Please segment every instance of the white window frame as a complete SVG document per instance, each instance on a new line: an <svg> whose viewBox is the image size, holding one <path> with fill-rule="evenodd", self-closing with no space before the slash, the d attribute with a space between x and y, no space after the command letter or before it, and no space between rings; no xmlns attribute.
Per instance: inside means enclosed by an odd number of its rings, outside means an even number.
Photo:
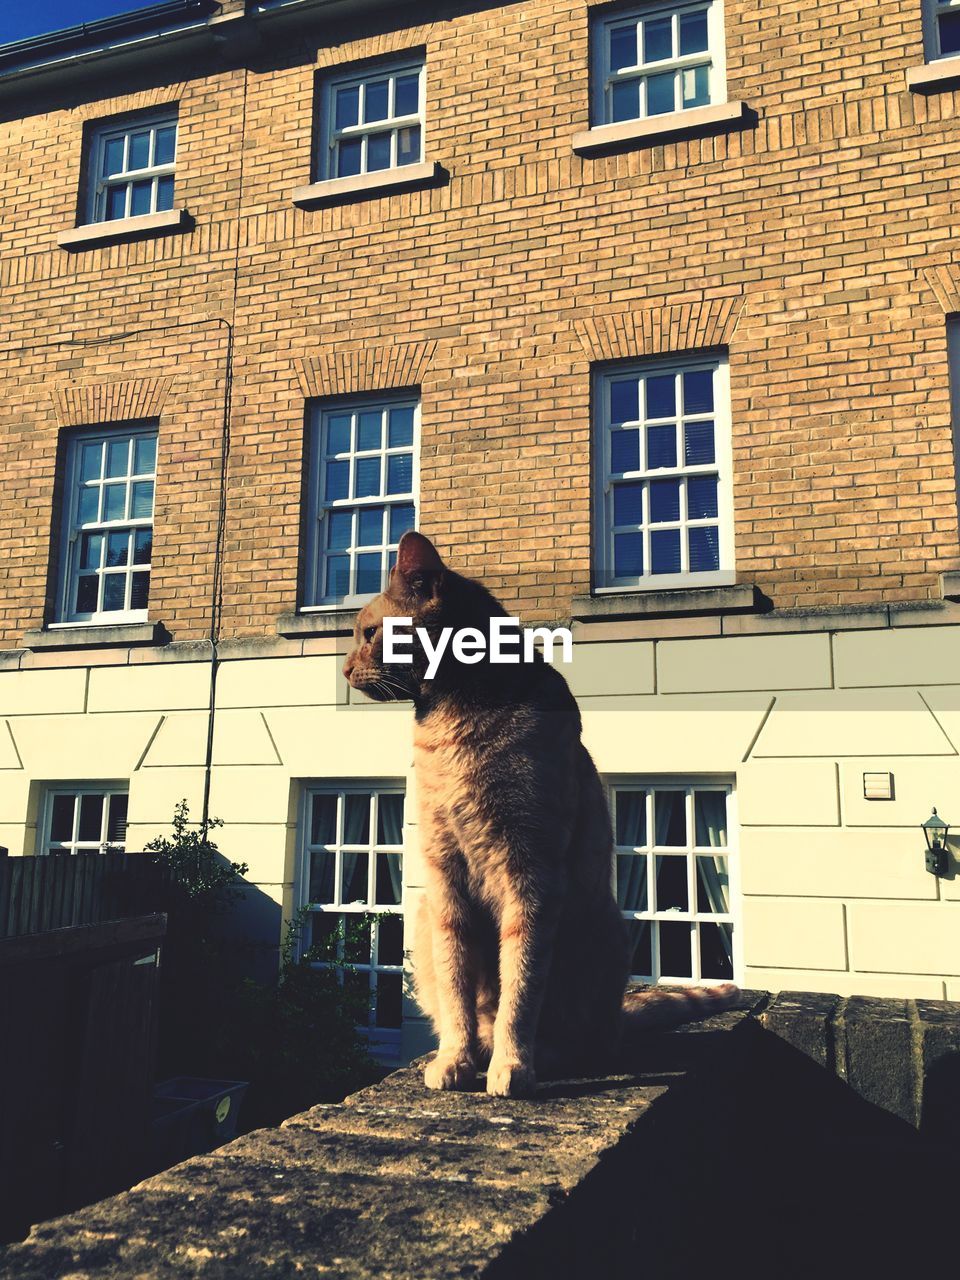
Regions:
<svg viewBox="0 0 960 1280"><path fill-rule="evenodd" d="M119 843L110 843L107 837L108 832L109 800L118 795L129 796L129 786L127 782L87 782L74 784L60 782L45 786L41 808L41 820L38 826L37 856L48 856L51 852L51 846L57 846L62 854L74 854L79 851L104 853L111 850L126 852L126 832L130 818L126 819L124 839ZM75 803L71 841L53 841L51 835L55 796L67 795L79 798L86 795L99 795L104 797L101 818L101 838L98 842L78 839L80 803Z"/></svg>
<svg viewBox="0 0 960 1280"><path fill-rule="evenodd" d="M617 857L619 853L646 859L647 907L642 910L620 910L624 920L650 922L651 974L631 974L631 980L668 985L716 985L726 981L743 982L744 962L738 821L735 782L730 776L655 774L637 775L607 775L604 780L614 831L614 849L611 880L616 893ZM697 856L717 856L717 848L695 845L694 791L722 791L726 796L726 845L722 848L727 864L729 911L725 913L697 911ZM658 790L684 790L688 841L685 847L656 845L653 818L653 793ZM646 790L646 820L647 842L642 850L616 845L615 790ZM656 860L658 856L685 856L687 863L688 911L658 911L656 904ZM732 931L732 977L702 977L699 932L700 924L728 924ZM691 975L671 975L660 971L659 926L662 922L688 924L691 932Z"/></svg>
<svg viewBox="0 0 960 1280"><path fill-rule="evenodd" d="M729 368L726 353L693 352L685 354L605 366L594 373L594 473L597 480L594 501L594 538L595 594L612 594L625 591L658 590L681 587L729 585L735 581L734 522L732 492L732 453ZM709 368L714 370L714 413L684 415L677 411L677 467L624 473L623 479L643 481L649 493L649 481L679 477L716 474L718 478L718 519L686 520L686 488L682 482L680 520L656 525L657 529L681 528L681 564L689 560L685 531L691 526L717 524L719 547L719 566L717 570L652 574L649 550L650 520L644 525L644 574L614 581L613 492L610 463L610 384L623 376L676 374ZM683 422L713 418L715 463L683 466ZM645 430L648 419L640 419L641 464L646 452ZM649 515L648 499L645 495L645 509Z"/></svg>
<svg viewBox="0 0 960 1280"><path fill-rule="evenodd" d="M117 568L125 577L125 608L121 610L98 610L81 614L70 606L76 598L84 533L103 533L105 545L107 535L125 530L154 529L159 438L157 424L130 424L81 431L71 434L66 444L66 460L62 508L60 569L55 627L87 625L107 625L148 620L149 608L133 609L129 607L134 572L153 574L152 552L150 562ZM129 493L134 482L152 482L154 487L153 507L150 516L111 521L79 522L80 491L87 483L80 480L80 463L83 445L96 441L106 442L117 437L131 439L152 438L155 443L154 468L152 473L130 471L124 479ZM101 580L105 573L102 568L98 576ZM101 593L98 586L98 602Z"/></svg>
<svg viewBox="0 0 960 1280"><path fill-rule="evenodd" d="M130 118L97 126L92 132L89 141L88 189L86 214L90 225L120 220L107 218L107 193L110 188L126 185L125 212L123 217L140 216L131 214L133 183L151 180L151 197L149 213L158 212L158 179L168 176L175 178L179 133L178 112L169 110L147 116ZM151 163L147 167L135 170L127 170L131 135L147 131L151 134L150 146L151 162L154 158L157 130L171 127L175 130L174 160L164 164ZM117 139L124 139L124 169L109 179L102 176L103 159L108 143Z"/></svg>
<svg viewBox="0 0 960 1280"><path fill-rule="evenodd" d="M354 138L363 141L360 172L355 177L389 173L423 161L426 153L426 62L422 57L381 63L345 71L324 78L321 84L321 101L319 137L319 149L316 162L318 180L338 179L338 143ZM375 81L389 79L389 112L394 110L395 81L398 76L418 74L418 111L404 116L388 115L385 119L367 124L362 122L366 85ZM353 86L360 88L359 123L340 130L336 128L336 90ZM391 133L391 164L381 169L370 170L367 165L367 139L371 134ZM420 133L420 155L403 165L397 164L399 130L418 126Z"/></svg>
<svg viewBox="0 0 960 1280"><path fill-rule="evenodd" d="M380 974L397 974L403 982L404 964L381 964L379 960L379 917L387 915L400 917L404 959L406 955L405 918L404 849L402 831L400 846L383 844L377 841L377 802L381 795L400 795L404 797L404 826L406 822L407 787L402 779L352 779L348 781L313 781L303 786L299 819L299 848L295 898L298 911L347 917L371 916L370 962L344 962L355 972L368 974L371 995L368 1024L359 1028L367 1039L372 1051L377 1050L388 1056L396 1056L399 1052L402 1027L394 1028L379 1027L376 1023L376 995ZM343 838L345 796L357 794L373 796L368 843L361 845L347 845ZM338 797L336 845L313 845L310 839L310 821L313 796L332 795ZM399 904L380 906L375 903L377 852L400 853L401 899ZM334 901L330 903L311 903L309 896L312 851L316 848L335 852L334 881ZM344 852L367 854L367 903L343 903L342 898L342 856ZM314 968L330 967L327 961L314 961ZM301 939L297 953L304 954L305 948Z"/></svg>
<svg viewBox="0 0 960 1280"><path fill-rule="evenodd" d="M960 10L960 0L922 0L922 12L925 54L928 62L933 62L946 58L951 59L960 57L960 52L941 53L939 15L954 10Z"/></svg>
<svg viewBox="0 0 960 1280"><path fill-rule="evenodd" d="M327 550L325 546L327 513L336 510L358 511L365 507L413 506L415 526L419 518L420 396L417 392L355 397L338 401L317 401L310 409L310 434L308 455L310 469L307 506L306 568L303 612L363 607L376 593L351 592L341 597L325 595L323 591ZM329 418L379 409L384 413L394 408L413 408L413 445L389 448L385 426L380 449L363 451L354 448L356 427L352 428L351 452L334 455L339 460L350 460L349 488L352 493L357 458L382 456L382 487L386 487L386 461L389 456L412 453L412 477L410 493L356 498L350 496L327 503L324 495L326 472L327 452L327 422ZM380 590L385 589L390 560L398 544L391 541L380 546L384 567ZM335 551L350 556L352 582L355 586L357 546L354 540L348 552Z"/></svg>
<svg viewBox="0 0 960 1280"><path fill-rule="evenodd" d="M594 20L591 39L592 115L594 126L626 122L614 120L611 96L613 83L646 79L647 75L670 71L683 71L706 65L709 69L708 106L727 102L727 88L723 0L676 0L672 3L660 3L652 3L605 12ZM608 34L611 28L633 22L672 16L674 32L674 47L679 49L677 31L680 13L707 9L708 47L706 51L648 63L638 62L634 67L611 71ZM650 115L646 109L646 87L642 85L639 121L695 109L695 106L683 107L682 84L675 91L674 112Z"/></svg>

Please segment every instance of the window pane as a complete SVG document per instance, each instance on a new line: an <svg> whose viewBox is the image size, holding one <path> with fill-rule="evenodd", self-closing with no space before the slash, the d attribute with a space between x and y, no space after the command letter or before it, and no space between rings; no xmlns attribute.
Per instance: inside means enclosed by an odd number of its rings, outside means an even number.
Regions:
<svg viewBox="0 0 960 1280"><path fill-rule="evenodd" d="M689 529L689 564L690 572L709 572L719 569L719 536L717 527L698 527Z"/></svg>
<svg viewBox="0 0 960 1280"><path fill-rule="evenodd" d="M78 840L99 842L101 840L104 798L102 794L86 795L80 795L80 811L78 833Z"/></svg>
<svg viewBox="0 0 960 1280"><path fill-rule="evenodd" d="M651 927L649 922L643 921L628 921L627 926L630 955L630 974L639 977L650 977L653 972L651 961Z"/></svg>
<svg viewBox="0 0 960 1280"><path fill-rule="evenodd" d="M647 857L641 854L617 854L616 879L618 905L621 910L646 911L648 906L647 891Z"/></svg>
<svg viewBox="0 0 960 1280"><path fill-rule="evenodd" d="M717 484L717 476L693 476L687 480L687 495L688 515L690 519L716 518L718 513Z"/></svg>
<svg viewBox="0 0 960 1280"><path fill-rule="evenodd" d="M341 856L341 900L344 905L366 904L368 900L368 853L349 853L343 852Z"/></svg>
<svg viewBox="0 0 960 1280"><path fill-rule="evenodd" d="M339 454L348 453L351 448L351 419L350 414L329 416L326 420L326 453L331 454Z"/></svg>
<svg viewBox="0 0 960 1280"><path fill-rule="evenodd" d="M419 90L420 76L416 73L397 76L395 84L395 102L394 115L398 117L416 114L419 109Z"/></svg>
<svg viewBox="0 0 960 1280"><path fill-rule="evenodd" d="M612 27L609 32L609 45L610 67L611 71L616 71L637 65L637 23L631 23L625 26Z"/></svg>
<svg viewBox="0 0 960 1280"><path fill-rule="evenodd" d="M98 579L96 575L81 575L78 580L75 612L83 614L96 612L98 603Z"/></svg>
<svg viewBox="0 0 960 1280"><path fill-rule="evenodd" d="M95 443L86 443L82 445L81 454L80 481L87 481L100 478L103 446L99 441Z"/></svg>
<svg viewBox="0 0 960 1280"><path fill-rule="evenodd" d="M647 419L670 418L676 416L676 380L673 374L651 376L645 379L646 407L646 415Z"/></svg>
<svg viewBox="0 0 960 1280"><path fill-rule="evenodd" d="M422 150L421 143L421 130L419 126L412 126L399 129L397 135L397 164L401 166L419 162Z"/></svg>
<svg viewBox="0 0 960 1280"><path fill-rule="evenodd" d="M94 487L81 489L78 507L78 524L83 525L98 521L100 489Z"/></svg>
<svg viewBox="0 0 960 1280"><path fill-rule="evenodd" d="M327 531L327 547L333 549L342 549L351 546L352 536L353 514L349 511L332 511L327 513L326 519Z"/></svg>
<svg viewBox="0 0 960 1280"><path fill-rule="evenodd" d="M371 953L370 923L368 919L346 916L344 920L344 958L348 963L359 964L369 964ZM363 984L368 985L368 978L366 974L358 975ZM365 864L366 855L362 855Z"/></svg>
<svg viewBox="0 0 960 1280"><path fill-rule="evenodd" d="M336 842L337 834L336 826L337 822L337 796L328 794L320 794L312 796L311 807L310 844L332 844Z"/></svg>
<svg viewBox="0 0 960 1280"><path fill-rule="evenodd" d="M371 172L383 170L390 167L392 159L391 155L392 137L390 132L369 135L367 142L367 171Z"/></svg>
<svg viewBox="0 0 960 1280"><path fill-rule="evenodd" d="M377 496L381 493L381 461L379 457L358 459L355 464L354 497Z"/></svg>
<svg viewBox="0 0 960 1280"><path fill-rule="evenodd" d="M156 211L172 210L174 203L174 179L172 174L158 178L157 183Z"/></svg>
<svg viewBox="0 0 960 1280"><path fill-rule="evenodd" d="M688 423L684 427L685 445L684 455L686 465L701 465L715 462L714 433L714 425L712 421Z"/></svg>
<svg viewBox="0 0 960 1280"><path fill-rule="evenodd" d="M733 980L732 950L732 925L706 923L699 926L700 939L701 971L700 976L704 978Z"/></svg>
<svg viewBox="0 0 960 1280"><path fill-rule="evenodd" d="M660 922L658 926L661 974L668 977L692 977L691 946L691 925L677 922Z"/></svg>
<svg viewBox="0 0 960 1280"><path fill-rule="evenodd" d="M128 561L130 534L126 530L108 535L106 564L110 567L118 567L125 566Z"/></svg>
<svg viewBox="0 0 960 1280"><path fill-rule="evenodd" d="M332 903L334 899L336 854L326 850L313 850L310 857L309 902L320 904Z"/></svg>
<svg viewBox="0 0 960 1280"><path fill-rule="evenodd" d="M349 594L349 558L345 556L333 556L328 559L326 567L326 580L324 586L324 595L334 598L339 598Z"/></svg>
<svg viewBox="0 0 960 1280"><path fill-rule="evenodd" d="M402 841L402 831L404 808L404 795L397 793L388 793L378 796L377 843L381 845L400 845Z"/></svg>
<svg viewBox="0 0 960 1280"><path fill-rule="evenodd" d="M940 51L942 56L948 56L960 53L960 12L940 14L939 21Z"/></svg>
<svg viewBox="0 0 960 1280"><path fill-rule="evenodd" d="M645 21L643 25L643 48L644 52L643 61L646 63L668 59L673 55L672 18L668 16Z"/></svg>
<svg viewBox="0 0 960 1280"><path fill-rule="evenodd" d="M150 564L152 557L152 547L153 537L152 530L146 529L139 529L134 532L134 564Z"/></svg>
<svg viewBox="0 0 960 1280"><path fill-rule="evenodd" d="M129 442L127 438L109 441L107 445L106 476L112 478L124 477L128 474L129 458Z"/></svg>
<svg viewBox="0 0 960 1280"><path fill-rule="evenodd" d="M160 127L156 132L154 163L158 166L173 163L175 157L176 139L176 125Z"/></svg>
<svg viewBox="0 0 960 1280"><path fill-rule="evenodd" d="M655 845L667 847L683 847L687 846L685 807L685 792L677 790L657 790L654 795L655 833Z"/></svg>
<svg viewBox="0 0 960 1280"><path fill-rule="evenodd" d="M103 160L101 176L105 178L123 173L124 168L123 160L124 152L124 141L122 137L107 139L103 147Z"/></svg>
<svg viewBox="0 0 960 1280"><path fill-rule="evenodd" d="M400 915L390 915L382 917L379 923L378 959L380 964L387 965L403 965L403 921Z"/></svg>
<svg viewBox="0 0 960 1280"><path fill-rule="evenodd" d="M729 893L729 878L727 860L723 855L715 857L700 857L696 858L697 868L697 911L703 913L728 914L730 910Z"/></svg>
<svg viewBox="0 0 960 1280"><path fill-rule="evenodd" d="M611 433L611 469L613 473L623 473L639 470L639 431L635 429L628 429Z"/></svg>
<svg viewBox="0 0 960 1280"><path fill-rule="evenodd" d="M413 506L404 504L392 507L390 513L390 523L389 542L397 543L404 532L415 529L415 511Z"/></svg>
<svg viewBox="0 0 960 1280"><path fill-rule="evenodd" d="M617 122L637 119L640 114L640 81L628 81L615 83L611 90L611 114L613 122Z"/></svg>
<svg viewBox="0 0 960 1280"><path fill-rule="evenodd" d="M131 590L130 609L135 610L143 610L147 608L149 591L150 576L149 572L141 572L132 574L131 581Z"/></svg>
<svg viewBox="0 0 960 1280"><path fill-rule="evenodd" d="M682 73L682 104L684 108L703 106L709 104L709 69L705 66L685 69Z"/></svg>
<svg viewBox="0 0 960 1280"><path fill-rule="evenodd" d="M103 535L87 533L82 535L80 569L96 569L101 567L101 558L104 540Z"/></svg>
<svg viewBox="0 0 960 1280"><path fill-rule="evenodd" d="M129 148L127 170L136 170L148 168L150 163L150 131L143 131L131 134Z"/></svg>
<svg viewBox="0 0 960 1280"><path fill-rule="evenodd" d="M347 497L349 488L349 463L345 461L335 461L326 463L325 492L325 500L329 502L339 500Z"/></svg>
<svg viewBox="0 0 960 1280"><path fill-rule="evenodd" d="M615 813L616 843L620 846L634 847L646 845L646 792L642 790L632 790L618 789L615 794Z"/></svg>
<svg viewBox="0 0 960 1280"><path fill-rule="evenodd" d="M640 576L643 571L643 535L639 533L629 533L625 534L617 534L614 539L614 571L616 578Z"/></svg>
<svg viewBox="0 0 960 1280"><path fill-rule="evenodd" d="M132 192L130 212L131 216L138 216L150 213L152 208L152 198L153 184L152 180L137 181L132 184Z"/></svg>
<svg viewBox="0 0 960 1280"><path fill-rule="evenodd" d="M617 526L641 524L643 519L643 483L633 483L619 484L614 487L614 524Z"/></svg>
<svg viewBox="0 0 960 1280"><path fill-rule="evenodd" d="M107 840L113 845L122 844L126 837L128 806L128 796L124 794L118 794L110 797L108 801Z"/></svg>
<svg viewBox="0 0 960 1280"><path fill-rule="evenodd" d="M362 595L379 593L383 584L381 553L372 554L366 553L357 556L356 593Z"/></svg>
<svg viewBox="0 0 960 1280"><path fill-rule="evenodd" d="M382 414L380 410L362 412L358 414L357 447L358 451L366 451L380 448L382 443Z"/></svg>
<svg viewBox="0 0 960 1280"><path fill-rule="evenodd" d="M341 933L342 923L342 917L328 912L318 912L311 915L310 921L309 948L321 958L326 959L332 959L336 958L338 944Z"/></svg>
<svg viewBox="0 0 960 1280"><path fill-rule="evenodd" d="M690 370L683 374L683 413L688 414L712 413L714 405L713 390L713 370Z"/></svg>
<svg viewBox="0 0 960 1280"><path fill-rule="evenodd" d="M148 518L152 517L153 511L154 486L152 481L139 481L132 484L131 518L135 519Z"/></svg>
<svg viewBox="0 0 960 1280"><path fill-rule="evenodd" d="M708 32L707 13L706 9L694 12L681 13L679 25L680 29L679 52L681 56L708 51Z"/></svg>
<svg viewBox="0 0 960 1280"><path fill-rule="evenodd" d="M377 904L386 906L399 905L401 901L401 854L389 854L381 853L376 855L376 900Z"/></svg>
<svg viewBox="0 0 960 1280"><path fill-rule="evenodd" d="M366 83L365 87L364 118L365 123L386 119L388 115L389 81L385 79Z"/></svg>
<svg viewBox="0 0 960 1280"><path fill-rule="evenodd" d="M679 520L680 510L680 481L676 479L654 481L650 482L650 522L654 524Z"/></svg>
<svg viewBox="0 0 960 1280"><path fill-rule="evenodd" d="M103 603L102 608L104 612L120 611L124 609L125 603L126 575L121 573L104 575Z"/></svg>
<svg viewBox="0 0 960 1280"><path fill-rule="evenodd" d="M126 500L127 486L123 483L104 486L103 521L123 520L126 515Z"/></svg>
<svg viewBox="0 0 960 1280"><path fill-rule="evenodd" d="M389 416L388 443L390 448L409 446L413 445L414 411L413 406L390 409Z"/></svg>
<svg viewBox="0 0 960 1280"><path fill-rule="evenodd" d="M412 454L401 454L388 456L388 471L387 492L391 494L398 493L409 493L412 489Z"/></svg>
<svg viewBox="0 0 960 1280"><path fill-rule="evenodd" d="M128 186L124 185L110 187L107 192L106 199L106 220L112 220L126 217L126 205Z"/></svg>
<svg viewBox="0 0 960 1280"><path fill-rule="evenodd" d="M356 126L359 122L360 89L358 85L352 85L337 89L335 95L335 127L338 131L350 127Z"/></svg>
<svg viewBox="0 0 960 1280"><path fill-rule="evenodd" d="M154 473L156 464L156 449L157 443L155 437L139 437L135 440L134 455L134 473L143 475Z"/></svg>
<svg viewBox="0 0 960 1280"><path fill-rule="evenodd" d="M383 527L384 507L374 507L361 509L358 518L359 529L357 544L361 546L381 546L383 539Z"/></svg>
<svg viewBox="0 0 960 1280"><path fill-rule="evenodd" d="M391 973L379 975L376 992L375 1023L378 1028L400 1028L402 1021L402 975Z"/></svg>
<svg viewBox="0 0 960 1280"><path fill-rule="evenodd" d="M71 795L54 795L52 802L52 807L50 839L60 842L70 841L73 837L73 828L75 797Z"/></svg>
<svg viewBox="0 0 960 1280"><path fill-rule="evenodd" d="M647 114L651 116L671 112L676 109L675 88L676 73L670 72L651 76L647 78Z"/></svg>
<svg viewBox="0 0 960 1280"><path fill-rule="evenodd" d="M362 143L360 139L351 139L340 142L338 146L337 165L337 176L351 176L358 175L361 171L362 149Z"/></svg>
<svg viewBox="0 0 960 1280"><path fill-rule="evenodd" d="M345 798L343 844L368 844L370 840L370 793L346 794Z"/></svg>
<svg viewBox="0 0 960 1280"><path fill-rule="evenodd" d="M674 910L689 911L687 875L687 859L683 856L657 856L655 860L656 866L656 906L658 912Z"/></svg>
<svg viewBox="0 0 960 1280"><path fill-rule="evenodd" d="M629 379L613 381L610 385L611 419L612 424L636 421L640 419L639 400L640 381L638 377Z"/></svg>
<svg viewBox="0 0 960 1280"><path fill-rule="evenodd" d="M651 544L650 548L651 562L651 573L656 574L679 573L681 569L681 542L679 528L669 530L656 530L651 533Z"/></svg>

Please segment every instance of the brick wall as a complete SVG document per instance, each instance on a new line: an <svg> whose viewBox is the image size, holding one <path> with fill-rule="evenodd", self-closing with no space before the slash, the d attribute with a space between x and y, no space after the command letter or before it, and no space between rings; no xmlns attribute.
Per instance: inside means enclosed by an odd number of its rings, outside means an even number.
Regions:
<svg viewBox="0 0 960 1280"><path fill-rule="evenodd" d="M159 416L161 446L151 612L180 640L205 634L217 509L228 319L236 330L223 615L226 635L268 635L297 602L306 398L416 382L422 389L421 523L456 564L478 574L529 617L561 616L590 582L590 366L593 361L725 342L731 367L737 572L783 608L932 598L940 571L960 569L944 314L953 288L958 93L909 94L903 71L923 61L919 0L726 3L728 94L757 113L748 128L589 158L572 153L571 135L588 124L588 7L583 0L521 0L507 4L453 3L440 22L404 22L401 9L340 29L326 25L216 61L107 78L113 96L67 88L4 106L0 134L0 459L7 486L0 514L0 644L12 648L49 606L57 434L80 419L123 408L118 383ZM315 79L326 67L425 46L428 78L427 155L450 171L448 184L310 211L292 205L292 189L310 181ZM197 220L189 233L69 254L55 240L75 219L84 123L101 117L176 100L180 111L177 198Z"/></svg>

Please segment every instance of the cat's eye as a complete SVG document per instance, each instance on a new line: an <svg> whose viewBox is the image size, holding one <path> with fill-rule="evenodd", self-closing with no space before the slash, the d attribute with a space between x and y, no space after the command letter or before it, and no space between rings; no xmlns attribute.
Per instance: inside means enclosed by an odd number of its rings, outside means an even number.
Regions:
<svg viewBox="0 0 960 1280"><path fill-rule="evenodd" d="M366 642L372 641L376 634L377 630L377 626L368 626L363 631L363 637Z"/></svg>

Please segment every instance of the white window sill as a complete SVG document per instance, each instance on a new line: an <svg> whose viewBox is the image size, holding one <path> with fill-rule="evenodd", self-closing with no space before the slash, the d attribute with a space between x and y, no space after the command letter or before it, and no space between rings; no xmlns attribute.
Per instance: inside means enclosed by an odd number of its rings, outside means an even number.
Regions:
<svg viewBox="0 0 960 1280"><path fill-rule="evenodd" d="M295 189L292 194L292 202L302 208L310 208L344 200L373 197L400 189L436 184L444 180L448 175L438 162L424 162L419 164L352 176L325 180Z"/></svg>
<svg viewBox="0 0 960 1280"><path fill-rule="evenodd" d="M760 606L757 589L749 584L718 581L713 584L661 589L628 589L610 590L590 596L574 597L570 614L574 620L583 622L689 614L703 615L756 611Z"/></svg>
<svg viewBox="0 0 960 1280"><path fill-rule="evenodd" d="M744 123L750 112L745 102L735 101L709 105L637 120L595 126L574 135L571 145L575 153L587 155L639 145L653 145L667 136L711 131Z"/></svg>
<svg viewBox="0 0 960 1280"><path fill-rule="evenodd" d="M20 646L32 650L117 647L163 644L170 638L160 623L145 621L128 621L121 623L100 624L90 623L53 624L46 628L25 632Z"/></svg>
<svg viewBox="0 0 960 1280"><path fill-rule="evenodd" d="M300 612L282 614L277 620L277 633L281 636L289 638L300 638L314 636L334 636L353 635L357 614L362 605L334 606L318 607Z"/></svg>
<svg viewBox="0 0 960 1280"><path fill-rule="evenodd" d="M193 220L184 208L84 225L59 234L57 240L59 247L70 250L79 250L103 244L124 241L176 231L189 230L193 225Z"/></svg>
<svg viewBox="0 0 960 1280"><path fill-rule="evenodd" d="M907 68L905 75L907 89L916 92L935 92L948 87L953 83L960 81L960 57L952 57L938 60L919 66Z"/></svg>

